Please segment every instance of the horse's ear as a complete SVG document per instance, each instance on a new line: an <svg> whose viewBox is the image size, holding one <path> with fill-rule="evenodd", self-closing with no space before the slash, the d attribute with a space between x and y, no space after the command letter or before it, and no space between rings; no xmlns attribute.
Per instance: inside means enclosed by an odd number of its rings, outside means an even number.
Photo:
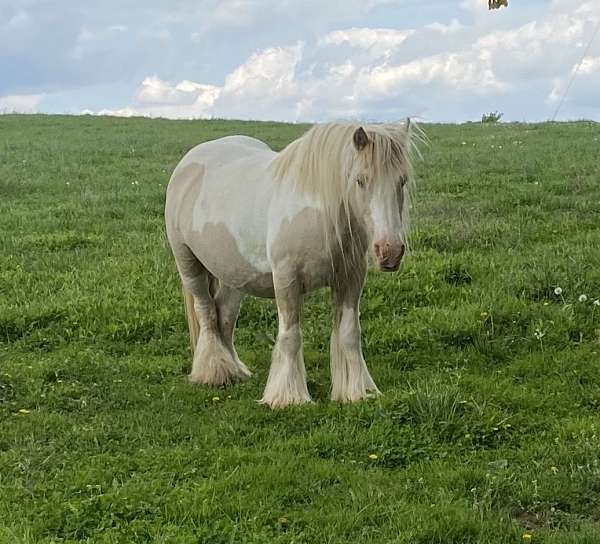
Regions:
<svg viewBox="0 0 600 544"><path fill-rule="evenodd" d="M357 150L360 151L365 148L369 141L368 136L363 127L359 127L353 134L353 142Z"/></svg>

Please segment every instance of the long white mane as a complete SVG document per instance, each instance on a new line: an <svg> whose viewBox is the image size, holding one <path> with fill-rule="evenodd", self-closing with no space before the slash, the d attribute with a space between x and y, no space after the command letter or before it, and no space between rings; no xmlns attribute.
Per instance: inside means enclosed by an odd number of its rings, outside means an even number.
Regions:
<svg viewBox="0 0 600 544"><path fill-rule="evenodd" d="M414 188L413 160L418 151L416 144L423 139L422 132L410 119L406 123L364 125L345 123L335 123L315 125L305 134L288 145L273 161L271 165L274 176L282 183L291 182L296 190L315 197L319 203L328 224L333 227L338 237L342 226L339 221L348 221L351 213L350 189L352 185L350 180L358 155L353 143L353 134L362 126L370 141L370 153L363 154L361 160L367 160L366 166L373 183L395 182L403 184L404 195L402 211L403 236L407 244L409 216ZM340 215L340 207L346 212Z"/></svg>

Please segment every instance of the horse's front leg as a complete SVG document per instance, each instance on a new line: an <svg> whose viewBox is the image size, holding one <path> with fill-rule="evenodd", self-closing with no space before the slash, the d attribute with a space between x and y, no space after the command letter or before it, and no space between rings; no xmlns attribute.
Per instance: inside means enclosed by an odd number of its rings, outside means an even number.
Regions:
<svg viewBox="0 0 600 544"><path fill-rule="evenodd" d="M278 277L274 277L275 292L278 314L278 334L272 355L272 362L266 387L262 398L260 402L274 408L284 407L293 404L303 404L311 401L307 387L302 345L301 321L302 299L296 280L290 281L284 278L278 282Z"/></svg>
<svg viewBox="0 0 600 544"><path fill-rule="evenodd" d="M362 353L360 324L359 317L359 303L366 272L366 263L363 269L359 270L349 278L345 278L333 287L334 317L330 347L332 383L331 399L335 401L350 402L356 401L381 394L370 375Z"/></svg>

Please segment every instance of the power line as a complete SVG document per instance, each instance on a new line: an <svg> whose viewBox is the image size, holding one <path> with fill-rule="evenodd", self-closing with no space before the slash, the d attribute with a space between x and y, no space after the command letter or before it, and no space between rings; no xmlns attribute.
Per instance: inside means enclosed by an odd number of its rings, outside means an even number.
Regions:
<svg viewBox="0 0 600 544"><path fill-rule="evenodd" d="M592 35L590 40L579 62L573 71L572 75L563 95L553 115L552 120L554 122L559 112L562 107L567 96L582 65L584 60L588 53L594 40L600 29L600 21L598 21L596 28Z"/></svg>

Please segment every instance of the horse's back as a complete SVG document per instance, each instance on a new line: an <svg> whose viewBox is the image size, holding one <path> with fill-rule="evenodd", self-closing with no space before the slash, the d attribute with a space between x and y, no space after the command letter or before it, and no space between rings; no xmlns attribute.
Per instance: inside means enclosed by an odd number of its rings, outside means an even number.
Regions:
<svg viewBox="0 0 600 544"><path fill-rule="evenodd" d="M200 164L213 163L221 163L241 158L261 152L270 153L274 153L267 144L257 139L246 136L236 135L208 141L199 144L187 152L176 167L173 177L179 170L191 162L195 162Z"/></svg>
<svg viewBox="0 0 600 544"><path fill-rule="evenodd" d="M223 187L231 182L231 171L237 168L248 173L248 168L243 168L242 163L258 164L259 168L261 164L267 165L275 154L268 145L261 141L247 136L235 135L204 142L197 145L186 153L174 170L167 187L167 197L166 208L167 224L174 215L181 216L183 206L198 197L203 184L207 177L214 183L216 178ZM240 177L234 173L233 177Z"/></svg>

